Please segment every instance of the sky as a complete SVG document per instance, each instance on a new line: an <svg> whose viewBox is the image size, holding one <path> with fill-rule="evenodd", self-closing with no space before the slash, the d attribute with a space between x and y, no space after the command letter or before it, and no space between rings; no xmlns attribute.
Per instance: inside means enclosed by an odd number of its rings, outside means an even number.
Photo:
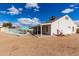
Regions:
<svg viewBox="0 0 79 59"><path fill-rule="evenodd" d="M18 24L19 25L24 24L22 25L27 25L28 24L34 26L40 23L43 23L48 21L49 20L51 16L56 16L57 19L65 15L69 15L72 19L74 21L75 21L79 20L79 4L77 3L0 3L0 23L5 22L10 22L14 24L14 25Z"/></svg>

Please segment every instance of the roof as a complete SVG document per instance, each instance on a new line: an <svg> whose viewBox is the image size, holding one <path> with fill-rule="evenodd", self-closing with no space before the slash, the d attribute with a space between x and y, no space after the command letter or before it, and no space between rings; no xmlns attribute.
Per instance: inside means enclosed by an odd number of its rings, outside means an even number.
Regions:
<svg viewBox="0 0 79 59"><path fill-rule="evenodd" d="M48 22L48 23L39 24L42 25L50 25L52 22ZM70 16L67 15L63 16L64 18L65 16L69 17ZM55 21L52 21L54 22L57 21L56 19ZM63 17L60 18L58 19L60 19Z"/></svg>
<svg viewBox="0 0 79 59"><path fill-rule="evenodd" d="M61 17L57 20L55 21L61 20L61 18L66 17L71 18L67 15ZM50 25L52 23L50 22L51 23L47 22L49 23L39 24L42 25ZM55 22L54 20L53 22Z"/></svg>
<svg viewBox="0 0 79 59"><path fill-rule="evenodd" d="M57 20L55 21L61 20L61 18L66 17L67 17L71 18L67 15L61 17ZM49 24L49 22L47 23L39 24L42 25L51 25L51 21ZM55 22L54 20L53 22ZM74 22L73 21L73 23L74 23Z"/></svg>
<svg viewBox="0 0 79 59"><path fill-rule="evenodd" d="M45 23L43 24L39 24L42 25L51 25L51 23Z"/></svg>

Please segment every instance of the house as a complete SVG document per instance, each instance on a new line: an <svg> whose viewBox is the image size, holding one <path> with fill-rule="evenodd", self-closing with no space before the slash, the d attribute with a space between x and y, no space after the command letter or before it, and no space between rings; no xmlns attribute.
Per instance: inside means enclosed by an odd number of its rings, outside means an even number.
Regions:
<svg viewBox="0 0 79 59"><path fill-rule="evenodd" d="M76 30L77 26L73 21L68 15L66 15L62 17L57 20L53 20L55 21L51 20L53 21L47 23L41 24L38 26L34 27L34 32L38 34L41 34L42 37L42 34L49 35L53 36L51 35L59 35L64 34L62 35L72 34L76 33Z"/></svg>
<svg viewBox="0 0 79 59"><path fill-rule="evenodd" d="M1 27L3 28L0 28L0 32L7 32L8 28L5 27Z"/></svg>

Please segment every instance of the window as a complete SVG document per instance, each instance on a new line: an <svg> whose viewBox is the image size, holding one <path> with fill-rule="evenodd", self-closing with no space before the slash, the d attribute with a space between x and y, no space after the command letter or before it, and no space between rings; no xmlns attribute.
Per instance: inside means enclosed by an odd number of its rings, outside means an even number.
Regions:
<svg viewBox="0 0 79 59"><path fill-rule="evenodd" d="M48 26L45 26L45 32L48 32Z"/></svg>

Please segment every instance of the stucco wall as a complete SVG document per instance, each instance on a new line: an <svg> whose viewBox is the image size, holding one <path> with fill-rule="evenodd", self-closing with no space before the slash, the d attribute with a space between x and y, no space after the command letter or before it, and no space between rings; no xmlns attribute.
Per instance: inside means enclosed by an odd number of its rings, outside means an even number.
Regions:
<svg viewBox="0 0 79 59"><path fill-rule="evenodd" d="M56 21L51 24L52 25L51 28L51 35L56 34L57 34L57 29L61 30L59 31L62 32L64 34L71 34L76 33L76 27L77 27L75 23L73 22L71 18L69 18L67 19L69 20L65 19L65 16ZM74 27L74 32L72 28L72 27ZM68 16L67 15L67 17L68 17Z"/></svg>

